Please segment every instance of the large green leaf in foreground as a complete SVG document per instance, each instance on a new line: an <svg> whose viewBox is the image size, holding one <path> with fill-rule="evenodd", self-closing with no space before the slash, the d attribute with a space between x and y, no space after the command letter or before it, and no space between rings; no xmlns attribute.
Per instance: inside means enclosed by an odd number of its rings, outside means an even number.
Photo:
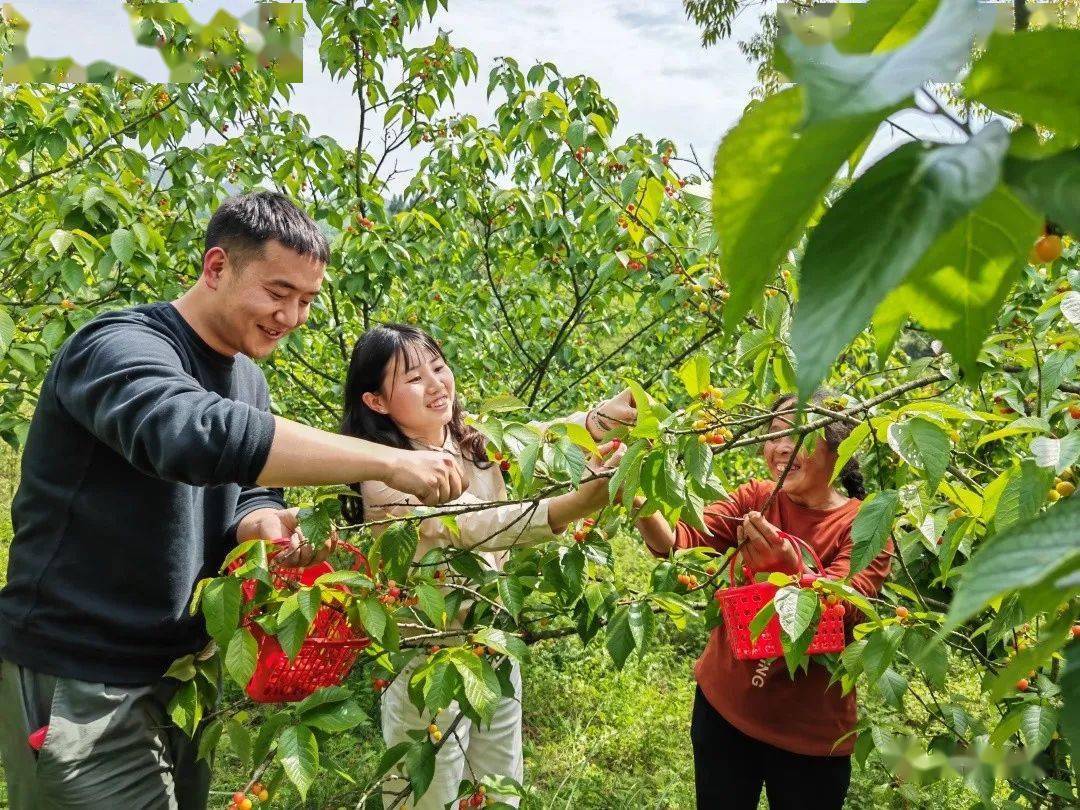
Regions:
<svg viewBox="0 0 1080 810"><path fill-rule="evenodd" d="M999 186L974 210L964 216L934 244L902 284L889 294L873 316L875 332L887 332L889 345L908 313L924 327L940 338L968 376L973 379L978 375L977 356L1007 293L1022 271L1030 247L1042 228L1042 221L1004 186Z"/></svg>
<svg viewBox="0 0 1080 810"><path fill-rule="evenodd" d="M991 123L965 144L927 149L916 143L904 145L869 169L829 211L811 234L802 266L801 294L792 329L792 341L798 360L798 379L801 396L807 397L826 374L837 354L865 327L879 302L909 274L934 242L960 218L980 204L999 183L1001 163L1008 145L1008 136L1002 125Z"/></svg>

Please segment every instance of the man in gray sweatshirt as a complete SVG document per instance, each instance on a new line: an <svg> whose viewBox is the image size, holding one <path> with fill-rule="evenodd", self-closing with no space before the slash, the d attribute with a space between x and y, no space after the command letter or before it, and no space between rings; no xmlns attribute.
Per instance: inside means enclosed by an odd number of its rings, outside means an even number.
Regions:
<svg viewBox="0 0 1080 810"><path fill-rule="evenodd" d="M196 762L196 744L170 722L165 709L179 682L163 676L173 659L201 650L209 640L201 617L187 611L194 585L217 571L232 544L251 538L291 539L283 561L304 565L323 555L302 540L295 510L286 508L281 487L379 480L433 504L456 498L462 489L459 471L446 453L400 450L318 430L272 415L265 377L252 360L267 356L288 333L303 324L323 282L329 247L317 224L282 195L261 191L225 201L208 224L201 277L180 299L103 314L86 324L59 349L42 386L23 455L20 485L12 506L14 531L6 586L0 592L0 746L12 808L206 807L210 775L206 762Z"/></svg>

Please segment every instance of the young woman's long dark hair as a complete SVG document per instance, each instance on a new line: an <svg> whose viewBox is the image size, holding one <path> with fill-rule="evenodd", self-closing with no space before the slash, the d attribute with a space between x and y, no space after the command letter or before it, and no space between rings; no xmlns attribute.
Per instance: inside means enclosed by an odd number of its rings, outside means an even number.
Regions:
<svg viewBox="0 0 1080 810"><path fill-rule="evenodd" d="M862 499L866 497L864 480L858 458L854 454L841 470L838 477L849 497ZM853 427L845 421L835 420L824 426L825 443L834 454L843 440L849 436ZM770 411L777 412L785 410L797 403L797 398L791 395L781 395L774 400L770 407ZM821 406L831 393L823 389L816 392L811 398L812 403Z"/></svg>
<svg viewBox="0 0 1080 810"><path fill-rule="evenodd" d="M410 441L391 418L372 409L363 400L363 393L378 393L383 385L387 369L397 362L404 361L409 369L431 356L445 357L437 341L421 329L406 324L388 323L369 328L358 340L351 355L344 391L344 409L340 430L343 434L402 449L412 449ZM482 468L490 465L485 448L486 440L482 434L465 424L461 404L455 393L451 419L447 426L450 434L465 458ZM358 495L341 497L343 516L351 523L363 522L363 511L359 485L351 487Z"/></svg>

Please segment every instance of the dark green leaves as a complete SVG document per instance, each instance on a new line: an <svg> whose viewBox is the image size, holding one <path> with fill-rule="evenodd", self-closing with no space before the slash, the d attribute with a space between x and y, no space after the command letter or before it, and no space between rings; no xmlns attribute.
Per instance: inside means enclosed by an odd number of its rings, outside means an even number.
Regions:
<svg viewBox="0 0 1080 810"><path fill-rule="evenodd" d="M713 222L721 243L725 275L731 295L724 308L724 323L730 329L744 316L777 268L787 250L792 247L843 162L876 128L882 117L880 112L798 129L803 116L803 91L795 87L772 96L750 108L737 125L724 138L715 156L713 188Z"/></svg>
<svg viewBox="0 0 1080 810"><path fill-rule="evenodd" d="M864 569L885 547L889 538L899 505L899 496L895 490L885 490L874 494L862 503L851 528L852 546L849 575L853 575Z"/></svg>
<svg viewBox="0 0 1080 810"><path fill-rule="evenodd" d="M966 144L925 149L921 144L906 144L870 168L825 216L810 237L802 267L801 295L791 335L798 360L799 391L804 397L810 395L842 348L863 328L881 299L904 279L936 239L989 194L999 182L1000 166L1009 141L1005 128L994 122L983 129Z"/></svg>
<svg viewBox="0 0 1080 810"><path fill-rule="evenodd" d="M1048 28L993 36L986 51L974 66L965 84L965 92L972 99L1002 111L1018 114L1028 123L1037 123L1071 137L1080 137L1080 86L1075 79L1080 73L1080 30L1049 27Z"/></svg>
<svg viewBox="0 0 1080 810"><path fill-rule="evenodd" d="M795 80L807 91L807 126L821 121L881 111L904 100L917 88L927 81L947 82L953 80L969 59L972 46L977 39L988 33L993 22L993 11L974 0L941 0L937 10L925 27L905 45L894 50L871 54L842 54L831 44L807 45L794 36L788 36L783 43L784 50L791 61Z"/></svg>
<svg viewBox="0 0 1080 810"><path fill-rule="evenodd" d="M1004 179L1018 196L1034 209L1071 232L1075 237L1080 237L1080 149L1075 149L1038 160L1030 160L1009 156L1004 163Z"/></svg>
<svg viewBox="0 0 1080 810"><path fill-rule="evenodd" d="M606 646L616 666L621 669L632 652L637 648L640 654L644 654L644 648L655 627L655 618L646 602L635 602L618 609L608 624Z"/></svg>
<svg viewBox="0 0 1080 810"><path fill-rule="evenodd" d="M962 570L962 576L947 618L946 629L957 626L975 613L993 598L1008 591L1037 585L1050 575L1080 559L1080 498L1072 497L1055 504L1030 522L1020 522L1007 531L989 540Z"/></svg>

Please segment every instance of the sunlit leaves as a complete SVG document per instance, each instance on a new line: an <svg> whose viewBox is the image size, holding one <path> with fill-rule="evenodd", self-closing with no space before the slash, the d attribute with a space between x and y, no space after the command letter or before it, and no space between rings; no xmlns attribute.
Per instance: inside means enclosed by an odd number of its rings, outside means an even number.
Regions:
<svg viewBox="0 0 1080 810"><path fill-rule="evenodd" d="M731 296L724 309L724 324L731 329L752 305L786 253L796 243L798 236L844 160L877 126L882 116L876 113L799 129L804 110L804 94L794 87L770 97L750 108L737 125L725 136L715 156L713 186L713 222L721 244L726 278Z"/></svg>
<svg viewBox="0 0 1080 810"><path fill-rule="evenodd" d="M941 339L970 379L976 379L980 371L976 361L984 340L993 325L1005 296L1025 265L1030 247L1042 228L1042 221L1000 185L974 210L960 218L953 227L935 242L910 273L905 281L887 296L874 315L875 329L879 322L888 321L898 325L903 316L908 314Z"/></svg>
<svg viewBox="0 0 1080 810"><path fill-rule="evenodd" d="M839 52L832 44L808 45L795 36L788 36L782 45L791 62L794 77L807 91L807 126L822 121L882 111L902 101L926 81L947 82L953 80L969 58L972 46L980 36L988 33L993 21L993 11L974 0L941 0L937 10L923 29L908 42L892 50L870 54L847 54Z"/></svg>
<svg viewBox="0 0 1080 810"><path fill-rule="evenodd" d="M1067 28L1048 27L1044 29L993 36L984 54L975 64L965 83L965 92L971 98L993 108L1020 115L1027 123L1037 123L1055 130L1068 137L1080 137L1080 88L1074 78L1080 74L1080 31Z"/></svg>
<svg viewBox="0 0 1080 810"><path fill-rule="evenodd" d="M936 488L949 463L951 444L948 434L935 422L922 417L914 417L905 421L894 423L888 427L888 439L890 447L909 464L925 473L932 491Z"/></svg>
<svg viewBox="0 0 1080 810"><path fill-rule="evenodd" d="M996 123L987 126L965 144L926 149L919 144L904 145L873 166L826 214L811 234L802 265L801 296L792 329L792 340L798 359L799 391L807 397L826 374L835 356L865 325L879 302L912 271L927 249L961 217L980 203L997 185L1008 138L1005 129Z"/></svg>

